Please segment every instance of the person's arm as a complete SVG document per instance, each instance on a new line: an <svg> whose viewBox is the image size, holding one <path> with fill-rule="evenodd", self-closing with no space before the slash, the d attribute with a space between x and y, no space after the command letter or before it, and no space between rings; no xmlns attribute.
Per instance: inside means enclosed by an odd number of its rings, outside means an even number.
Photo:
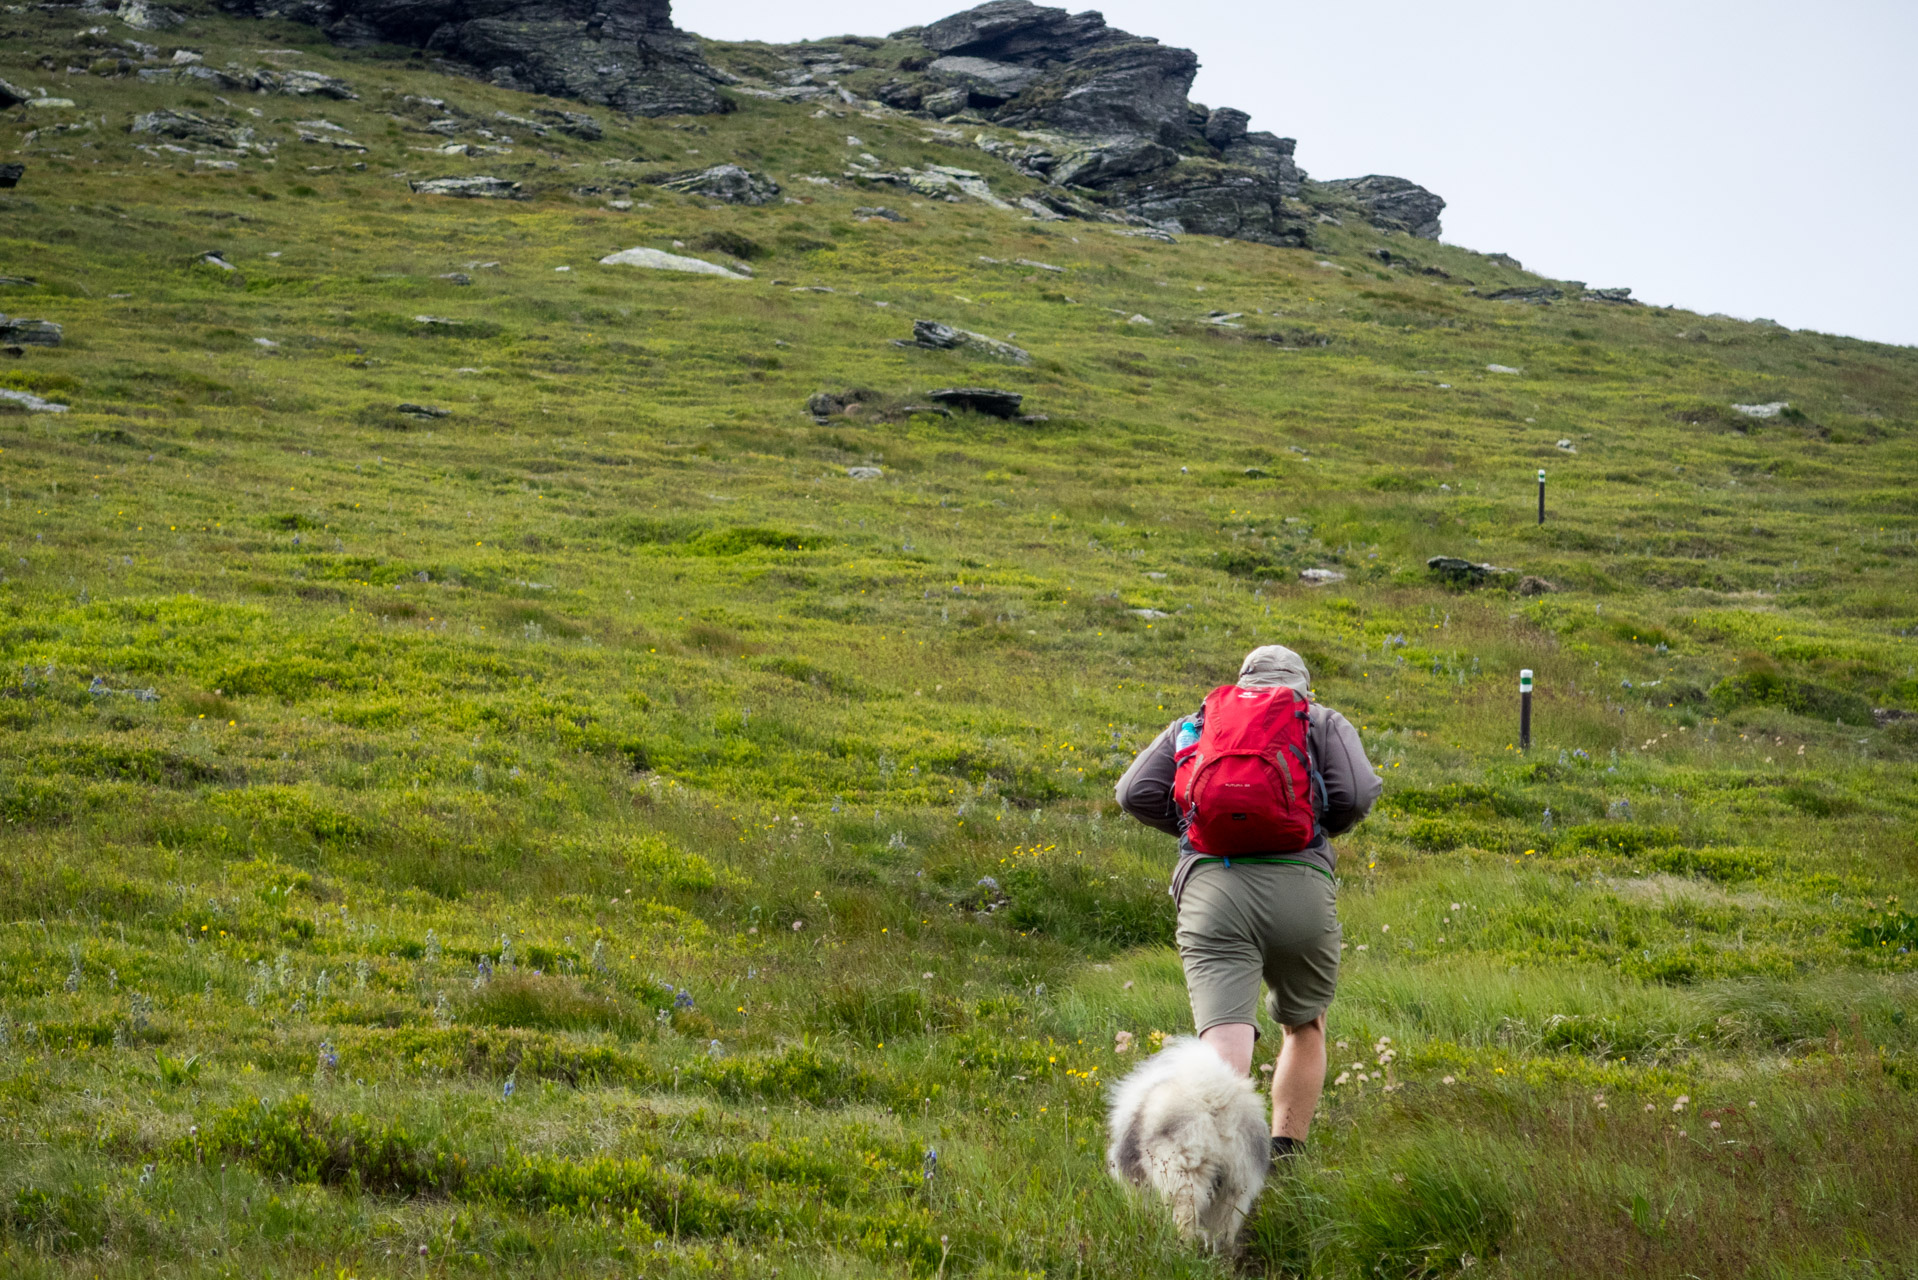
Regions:
<svg viewBox="0 0 1918 1280"><path fill-rule="evenodd" d="M1179 816L1174 796L1174 735L1177 726L1176 721L1158 735L1133 761L1115 787L1115 799L1122 810L1146 825L1175 836L1180 834Z"/></svg>
<svg viewBox="0 0 1918 1280"><path fill-rule="evenodd" d="M1357 731L1344 716L1328 708L1323 708L1312 726L1314 751L1325 786L1327 803L1321 824L1328 836L1337 836L1349 830L1365 818L1382 791L1383 783L1366 755Z"/></svg>

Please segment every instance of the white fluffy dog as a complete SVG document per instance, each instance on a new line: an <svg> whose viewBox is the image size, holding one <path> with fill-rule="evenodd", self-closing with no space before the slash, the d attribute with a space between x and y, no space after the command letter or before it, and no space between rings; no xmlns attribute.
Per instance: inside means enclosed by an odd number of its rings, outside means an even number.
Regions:
<svg viewBox="0 0 1918 1280"><path fill-rule="evenodd" d="M1174 1038L1113 1088L1109 1116L1108 1171L1120 1182L1135 1188L1152 1187L1167 1203L1182 1234L1216 1253L1235 1253L1239 1229L1262 1188L1272 1157L1264 1108L1250 1079L1233 1072L1212 1048L1196 1038Z"/></svg>

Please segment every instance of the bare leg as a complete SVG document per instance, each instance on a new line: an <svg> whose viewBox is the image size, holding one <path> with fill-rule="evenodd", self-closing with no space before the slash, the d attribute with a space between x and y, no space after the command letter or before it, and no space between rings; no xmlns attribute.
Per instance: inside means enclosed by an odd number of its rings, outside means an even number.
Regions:
<svg viewBox="0 0 1918 1280"><path fill-rule="evenodd" d="M1255 1043L1255 1029L1251 1023L1230 1023L1212 1026L1200 1035L1200 1040L1211 1046L1235 1073L1242 1074L1249 1072ZM1321 1062L1321 1076L1324 1070Z"/></svg>
<svg viewBox="0 0 1918 1280"><path fill-rule="evenodd" d="M1284 1029L1284 1038L1273 1075L1272 1089L1273 1111L1272 1132L1304 1142L1321 1093L1327 1068L1324 1014L1312 1022ZM1246 1027L1246 1063L1250 1060L1250 1028Z"/></svg>

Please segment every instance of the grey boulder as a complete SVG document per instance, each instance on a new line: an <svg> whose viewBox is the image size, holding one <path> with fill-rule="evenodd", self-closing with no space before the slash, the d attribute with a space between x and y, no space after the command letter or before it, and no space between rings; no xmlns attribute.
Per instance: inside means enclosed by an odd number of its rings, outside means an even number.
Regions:
<svg viewBox="0 0 1918 1280"><path fill-rule="evenodd" d="M14 345L59 346L63 338L63 328L60 324L46 320L9 318L0 315L0 343Z"/></svg>
<svg viewBox="0 0 1918 1280"><path fill-rule="evenodd" d="M703 170L680 174L658 180L656 184L666 189L688 194L698 195L726 202L753 206L769 204L779 199L782 188L768 176L754 173L734 164L722 164Z"/></svg>
<svg viewBox="0 0 1918 1280"><path fill-rule="evenodd" d="M21 163L6 163L0 165L0 188L12 188L18 185L25 172L25 165Z"/></svg>
<svg viewBox="0 0 1918 1280"><path fill-rule="evenodd" d="M1030 355L1024 349L986 335L964 330L934 320L915 320L913 339L909 342L901 341L899 345L938 350L968 349L1011 361L1018 364L1030 364Z"/></svg>
<svg viewBox="0 0 1918 1280"><path fill-rule="evenodd" d="M253 130L230 118L205 116L195 112L180 110L159 110L135 116L130 132L149 134L178 141L215 146L227 149L245 149L251 140Z"/></svg>
<svg viewBox="0 0 1918 1280"><path fill-rule="evenodd" d="M939 405L958 410L966 410L1008 419L1017 416L1023 398L1022 394L1003 389L974 387L959 387L935 390L927 397Z"/></svg>
<svg viewBox="0 0 1918 1280"><path fill-rule="evenodd" d="M535 112L538 116L553 122L553 126L563 133L587 141L597 140L603 137L604 131L601 122L595 117L586 113L561 110L542 109Z"/></svg>
<svg viewBox="0 0 1918 1280"><path fill-rule="evenodd" d="M453 177L419 180L409 184L414 192L420 194L467 198L519 198L520 183L489 176L469 177Z"/></svg>
<svg viewBox="0 0 1918 1280"><path fill-rule="evenodd" d="M1546 305L1563 296L1562 291L1552 286L1508 287L1483 294L1476 294L1475 290L1467 291L1486 300L1505 302L1517 302L1538 305Z"/></svg>
<svg viewBox="0 0 1918 1280"><path fill-rule="evenodd" d="M0 78L0 109L5 109L24 104L34 96L30 93Z"/></svg>
<svg viewBox="0 0 1918 1280"><path fill-rule="evenodd" d="M1471 562L1459 557L1441 555L1428 558L1427 568L1441 579L1454 585L1467 586L1479 586L1495 576L1512 574L1516 571L1484 563Z"/></svg>

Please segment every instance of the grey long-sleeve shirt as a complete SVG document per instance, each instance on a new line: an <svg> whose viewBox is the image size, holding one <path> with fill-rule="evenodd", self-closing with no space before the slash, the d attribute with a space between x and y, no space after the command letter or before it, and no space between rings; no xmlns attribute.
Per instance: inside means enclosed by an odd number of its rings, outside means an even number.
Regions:
<svg viewBox="0 0 1918 1280"><path fill-rule="evenodd" d="M1343 834L1364 819L1384 787L1366 755L1356 729L1340 713L1313 702L1309 709L1308 738L1310 751L1324 782L1327 801L1314 842L1305 849L1285 854L1332 874L1337 860L1327 837ZM1170 889L1176 901L1198 854L1185 839L1174 794L1174 738L1179 724L1190 716L1174 720L1135 759L1115 786L1115 797L1122 810L1143 823L1180 839L1180 858Z"/></svg>

